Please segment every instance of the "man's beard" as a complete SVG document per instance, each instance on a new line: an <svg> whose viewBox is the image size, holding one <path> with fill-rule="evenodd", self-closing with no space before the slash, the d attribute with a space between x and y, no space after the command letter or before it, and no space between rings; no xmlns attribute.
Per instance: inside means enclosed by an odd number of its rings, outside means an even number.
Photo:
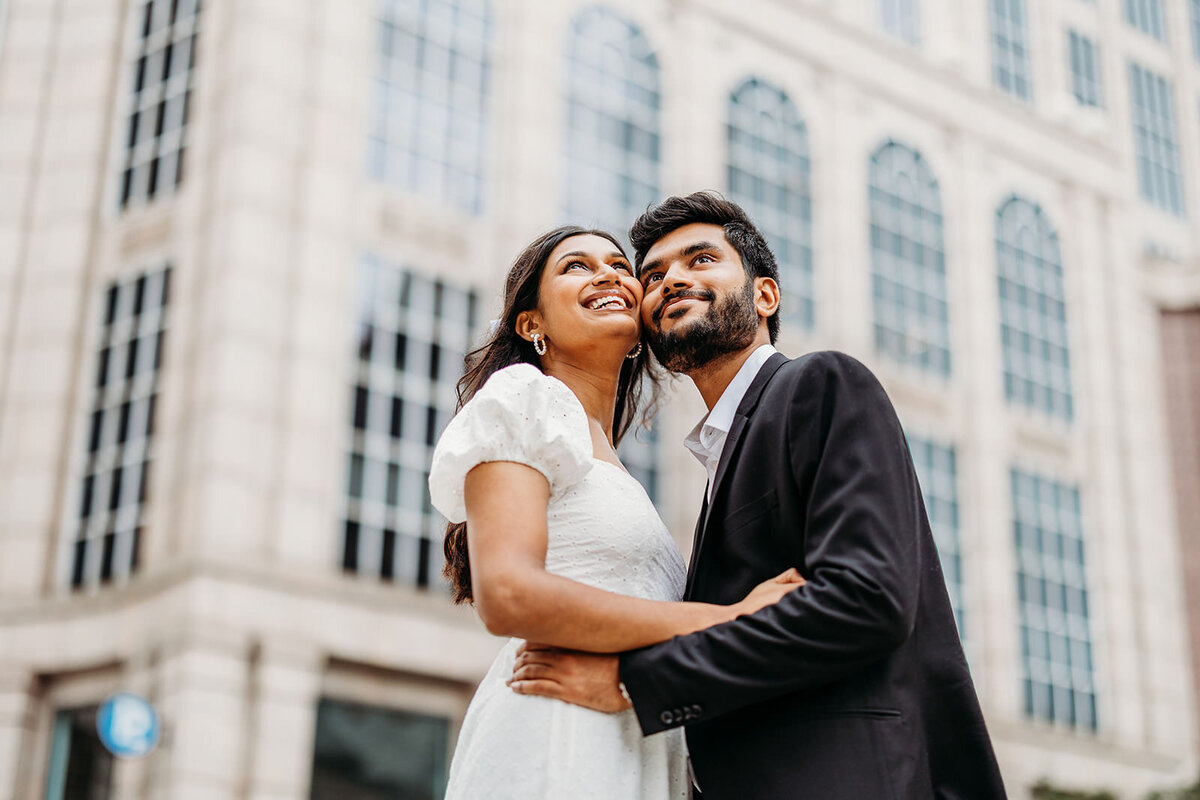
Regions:
<svg viewBox="0 0 1200 800"><path fill-rule="evenodd" d="M701 318L666 332L661 331L661 315L655 313L652 325L647 326L648 340L651 350L662 365L672 372L689 373L723 356L742 350L752 344L757 334L759 320L754 302L755 284L748 277L742 289L718 298L711 292L685 292L684 295L709 300L709 308Z"/></svg>

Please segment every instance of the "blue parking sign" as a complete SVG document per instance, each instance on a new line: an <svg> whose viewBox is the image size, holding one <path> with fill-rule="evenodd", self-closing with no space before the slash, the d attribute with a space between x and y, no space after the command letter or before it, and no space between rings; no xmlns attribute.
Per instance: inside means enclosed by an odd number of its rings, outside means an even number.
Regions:
<svg viewBox="0 0 1200 800"><path fill-rule="evenodd" d="M157 745L160 733L158 716L153 707L147 700L136 694L122 692L110 696L99 709L97 717L97 731L103 745L116 756L134 758L146 755Z"/></svg>

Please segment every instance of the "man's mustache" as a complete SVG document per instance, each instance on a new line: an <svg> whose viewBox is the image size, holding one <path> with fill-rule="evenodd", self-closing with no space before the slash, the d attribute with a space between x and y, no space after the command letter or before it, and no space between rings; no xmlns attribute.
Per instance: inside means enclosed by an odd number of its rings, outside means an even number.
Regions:
<svg viewBox="0 0 1200 800"><path fill-rule="evenodd" d="M684 290L665 298L654 310L651 315L652 322L658 327L667 305L676 300L686 298L695 298L712 302L715 298L715 293L710 290Z"/></svg>

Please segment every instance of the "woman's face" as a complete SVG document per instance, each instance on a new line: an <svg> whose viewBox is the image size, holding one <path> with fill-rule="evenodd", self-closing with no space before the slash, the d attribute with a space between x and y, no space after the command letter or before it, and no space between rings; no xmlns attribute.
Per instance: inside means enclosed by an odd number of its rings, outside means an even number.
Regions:
<svg viewBox="0 0 1200 800"><path fill-rule="evenodd" d="M635 279L630 263L612 242L600 236L585 234L564 239L549 255L540 279L538 312L541 318L540 332L547 338L549 346L563 353L582 352L605 340L614 340L630 351L635 347L640 335L640 308L643 292L640 282Z"/></svg>

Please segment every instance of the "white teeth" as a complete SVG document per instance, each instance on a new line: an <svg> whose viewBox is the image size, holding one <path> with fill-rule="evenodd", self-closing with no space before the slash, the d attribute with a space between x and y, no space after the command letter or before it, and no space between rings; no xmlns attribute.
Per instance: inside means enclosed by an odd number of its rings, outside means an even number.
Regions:
<svg viewBox="0 0 1200 800"><path fill-rule="evenodd" d="M611 308L626 308L624 301L620 298L616 296L608 296L595 299L586 306L592 310L597 310Z"/></svg>

